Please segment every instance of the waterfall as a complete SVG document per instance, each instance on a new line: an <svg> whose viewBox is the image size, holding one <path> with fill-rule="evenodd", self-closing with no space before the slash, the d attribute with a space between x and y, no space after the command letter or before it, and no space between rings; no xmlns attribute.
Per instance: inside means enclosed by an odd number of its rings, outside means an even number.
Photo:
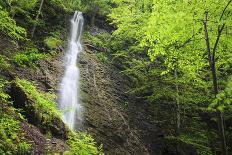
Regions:
<svg viewBox="0 0 232 155"><path fill-rule="evenodd" d="M60 90L59 107L62 112L62 118L65 123L69 126L69 128L73 130L77 128L80 128L82 121L82 107L80 103L79 94L79 69L77 66L77 59L81 51L82 51L81 38L82 31L83 25L84 20L81 12L76 11L74 14L73 18L71 19L71 23L70 40L69 40L67 52L65 58L65 71L64 76L61 83Z"/></svg>

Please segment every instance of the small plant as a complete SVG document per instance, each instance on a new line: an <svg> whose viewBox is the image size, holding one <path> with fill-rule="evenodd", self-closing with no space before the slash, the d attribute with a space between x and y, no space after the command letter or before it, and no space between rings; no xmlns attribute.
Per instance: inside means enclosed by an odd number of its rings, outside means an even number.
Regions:
<svg viewBox="0 0 232 155"><path fill-rule="evenodd" d="M29 153L31 149L31 145L25 142L21 142L18 147L18 154L20 155L24 155Z"/></svg>
<svg viewBox="0 0 232 155"><path fill-rule="evenodd" d="M93 138L88 134L83 132L80 132L76 133L72 132L69 136L69 140L68 138L67 143L70 147L70 151L65 153L65 155L104 155L102 148L102 144L100 147L97 147L97 145Z"/></svg>
<svg viewBox="0 0 232 155"><path fill-rule="evenodd" d="M34 48L30 48L25 51L27 52L21 52L15 55L14 58L13 57L15 63L19 66L25 67L26 66L32 67L36 67L35 62L46 57L48 55L41 53L39 53L38 49Z"/></svg>

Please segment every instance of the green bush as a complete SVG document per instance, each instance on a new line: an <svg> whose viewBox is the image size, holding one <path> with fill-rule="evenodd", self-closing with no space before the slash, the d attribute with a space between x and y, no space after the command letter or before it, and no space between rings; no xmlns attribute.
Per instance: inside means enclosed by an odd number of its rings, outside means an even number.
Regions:
<svg viewBox="0 0 232 155"><path fill-rule="evenodd" d="M47 37L45 40L45 44L51 49L53 49L58 48L56 47L62 44L62 40L60 38L52 36Z"/></svg>
<svg viewBox="0 0 232 155"><path fill-rule="evenodd" d="M102 148L102 144L100 147L97 147L97 145L93 138L89 135L86 133L80 132L76 133L72 132L69 136L67 143L70 147L70 151L65 153L65 155L104 155Z"/></svg>
<svg viewBox="0 0 232 155"><path fill-rule="evenodd" d="M36 67L35 62L42 59L46 57L47 55L43 53L39 53L38 49L34 48L30 48L25 51L27 52L21 52L17 54L13 57L15 63L19 66L23 67L27 66L32 67Z"/></svg>

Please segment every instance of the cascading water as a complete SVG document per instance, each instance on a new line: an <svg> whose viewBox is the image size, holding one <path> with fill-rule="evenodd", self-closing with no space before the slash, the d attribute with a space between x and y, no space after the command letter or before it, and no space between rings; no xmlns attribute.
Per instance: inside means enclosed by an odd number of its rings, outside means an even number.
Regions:
<svg viewBox="0 0 232 155"><path fill-rule="evenodd" d="M60 90L60 96L59 107L62 112L62 118L64 122L68 125L70 129L75 129L80 127L82 122L82 107L80 103L79 96L79 69L77 66L77 60L78 56L82 50L81 42L80 42L84 20L81 12L76 11L74 14L73 18L71 20L71 24L70 39L68 45L68 49L65 58L65 71L64 76L61 83Z"/></svg>

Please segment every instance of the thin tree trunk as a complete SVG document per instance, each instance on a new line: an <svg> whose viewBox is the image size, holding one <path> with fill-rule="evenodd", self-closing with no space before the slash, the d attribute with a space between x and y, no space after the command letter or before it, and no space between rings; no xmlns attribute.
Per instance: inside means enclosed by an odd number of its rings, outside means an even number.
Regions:
<svg viewBox="0 0 232 155"><path fill-rule="evenodd" d="M177 124L176 129L176 135L179 136L180 132L180 127L181 123L180 116L180 105L179 96L179 92L178 79L177 70L175 67L174 72L175 80L176 94L176 104L177 108L176 115L176 126Z"/></svg>
<svg viewBox="0 0 232 155"><path fill-rule="evenodd" d="M94 11L92 14L92 16L90 21L90 25L93 27L95 24L95 17L96 15Z"/></svg>
<svg viewBox="0 0 232 155"><path fill-rule="evenodd" d="M42 8L43 6L44 0L41 0L39 9L37 15L35 19L35 23L32 30L31 37L32 38L33 38L35 30L36 30L37 23L39 18L39 16L41 13Z"/></svg>
<svg viewBox="0 0 232 155"><path fill-rule="evenodd" d="M216 47L218 44L221 34L222 31L225 25L223 25L222 29L221 27L221 31L218 31L218 35L217 40L214 47L213 54L211 52L210 41L208 33L208 29L207 25L208 19L208 12L206 12L205 17L204 23L205 37L206 44L207 48L208 56L209 63L211 70L213 81L214 92L215 98L219 91L218 88L218 84L216 71L215 58ZM220 111L218 111L217 113L218 121L217 119L218 123L219 135L220 135L221 147L222 153L223 155L227 155L227 150L225 134L224 124L222 112Z"/></svg>

